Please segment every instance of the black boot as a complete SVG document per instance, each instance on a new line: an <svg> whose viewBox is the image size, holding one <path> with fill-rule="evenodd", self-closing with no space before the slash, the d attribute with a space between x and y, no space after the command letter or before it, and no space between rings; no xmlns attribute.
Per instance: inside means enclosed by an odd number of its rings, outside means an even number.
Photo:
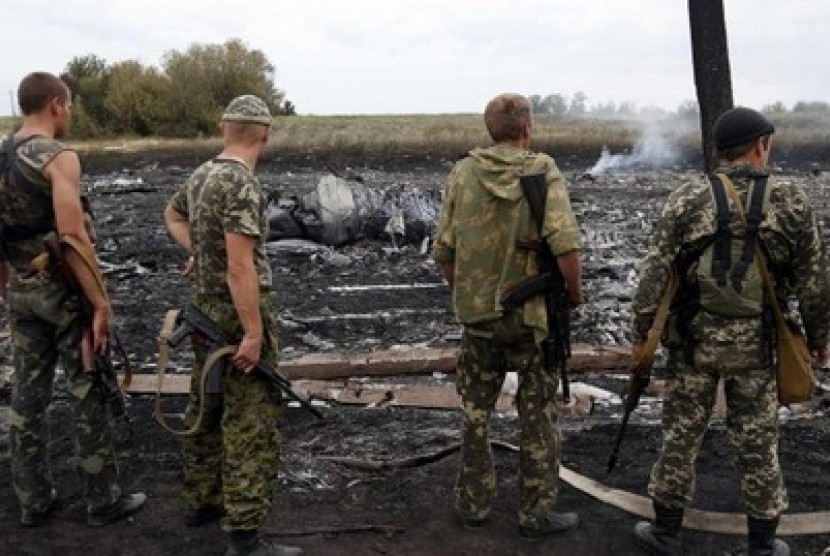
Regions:
<svg viewBox="0 0 830 556"><path fill-rule="evenodd" d="M147 498L143 492L122 495L116 502L109 506L92 512L88 512L87 517L87 524L91 526L104 526L132 515L139 511L145 503Z"/></svg>
<svg viewBox="0 0 830 556"><path fill-rule="evenodd" d="M669 508L654 501L655 522L639 522L635 527L634 533L637 543L651 554L672 556L681 554L680 532L684 512L683 508Z"/></svg>
<svg viewBox="0 0 830 556"><path fill-rule="evenodd" d="M779 521L778 517L771 519L759 519L748 517L748 556L790 556L791 552L789 546L782 540L775 538L775 534Z"/></svg>

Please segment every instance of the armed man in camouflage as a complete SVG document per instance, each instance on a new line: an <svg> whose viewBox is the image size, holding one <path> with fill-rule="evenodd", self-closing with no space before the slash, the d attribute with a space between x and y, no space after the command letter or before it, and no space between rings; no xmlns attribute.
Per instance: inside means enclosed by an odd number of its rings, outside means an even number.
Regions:
<svg viewBox="0 0 830 556"><path fill-rule="evenodd" d="M143 493L122 494L119 486L111 419L94 374L85 372L81 354L82 333L88 324L79 292L72 288L55 260L48 261L46 242L55 242L57 237L72 236L94 253L80 198L80 163L77 155L58 140L70 127L72 101L68 87L54 75L37 71L23 78L17 94L23 117L21 130L4 140L0 157L0 229L3 290L8 305L15 364L11 410L10 442L12 459L12 482L21 506L20 525L30 527L42 524L56 507L57 494L49 468L48 434L44 427L45 415L51 400L56 363L60 357L68 386L73 415L73 440L78 470L83 480L89 526L105 525L138 512L147 498ZM82 259L70 251L65 260L92 307L93 350L103 352L106 348L110 315L109 303Z"/></svg>
<svg viewBox="0 0 830 556"><path fill-rule="evenodd" d="M197 286L193 303L232 337L241 332L242 339L224 376L223 394L205 394L201 431L183 441L185 525L198 526L219 519L231 542L225 556L249 555L264 556L289 556L303 553L299 548L276 545L259 538L258 531L268 513L277 485L280 442L278 423L280 415L280 392L267 380L252 371L262 357L276 364L278 355L277 312L272 295L272 274L265 250L268 226L265 214L266 200L253 170L269 139L271 116L267 105L255 95L243 95L229 102L220 124L226 148L215 158L199 167L171 200L164 214L167 227L175 241L192 254L192 272ZM188 427L195 423L199 407L198 389L206 356L205 347L194 341L196 360L191 379L191 399L184 419Z"/></svg>
<svg viewBox="0 0 830 556"><path fill-rule="evenodd" d="M640 271L640 282L632 303L634 353L644 341L673 266L681 280L664 342L669 351L669 379L663 417L663 444L661 454L653 468L649 488L656 515L654 523L639 523L634 531L640 545L655 554L680 554L681 547L679 535L685 506L692 500L695 461L712 411L719 379L724 380L728 409L726 425L735 449L736 466L741 478L741 490L748 517L750 556L790 554L787 544L774 537L780 514L787 509L788 501L778 459L778 405L775 369L772 364L772 323L754 259L739 272L747 278L736 288L734 270L743 259L743 249L751 224L745 224L731 199L723 222L731 244L720 258L707 256L717 247L717 205L725 206L727 197L718 202L716 183L732 182L746 212L758 190L769 194L755 229L780 291L796 295L809 346L814 352L817 365L826 365L830 298L825 250L815 216L803 191L793 184L770 177L768 168L774 126L757 111L739 107L722 114L715 126L715 140L721 164L713 178L682 186L671 194L654 228L648 253ZM740 314L732 311L737 296L746 307L750 301L764 310ZM710 277L721 272L722 297L709 295L715 282Z"/></svg>
<svg viewBox="0 0 830 556"><path fill-rule="evenodd" d="M483 118L495 146L476 149L456 164L449 175L432 255L452 289L455 312L465 329L458 364L457 388L462 398L463 442L460 468L455 489L456 507L463 527L481 528L492 508L496 492L496 477L488 436L489 421L508 369L519 371L518 409L521 423L520 500L518 513L521 536L531 541L576 527L578 515L553 511L558 490L559 440L556 400L558 373L544 370L540 343L547 335L547 321L543 295L532 297L516 310L507 312L500 303L501 296L526 278L539 274L537 253L517 248L517 239L539 237L518 178L523 174L545 174L547 189L542 238L549 245L563 273L573 308L581 302L580 233L570 206L565 180L549 156L529 151L533 126L530 105L525 96L504 93L489 101Z"/></svg>

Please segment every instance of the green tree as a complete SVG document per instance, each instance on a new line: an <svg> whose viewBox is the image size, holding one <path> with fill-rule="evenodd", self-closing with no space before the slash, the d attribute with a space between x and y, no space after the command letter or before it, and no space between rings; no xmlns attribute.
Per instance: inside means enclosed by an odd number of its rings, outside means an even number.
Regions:
<svg viewBox="0 0 830 556"><path fill-rule="evenodd" d="M571 99L568 111L568 117L579 118L584 117L587 111L587 97L584 92L578 90Z"/></svg>
<svg viewBox="0 0 830 556"><path fill-rule="evenodd" d="M830 114L830 104L822 101L797 101L792 109L793 113L812 114Z"/></svg>
<svg viewBox="0 0 830 556"><path fill-rule="evenodd" d="M763 113L771 115L782 115L788 112L786 105L780 100L773 103L765 105L762 109Z"/></svg>
<svg viewBox="0 0 830 556"><path fill-rule="evenodd" d="M543 113L556 117L562 117L567 113L568 107L568 103L563 95L557 93L555 94L550 94L544 97L541 102Z"/></svg>
<svg viewBox="0 0 830 556"><path fill-rule="evenodd" d="M283 94L274 84L274 67L260 50L250 49L239 39L232 39L223 44L193 44L184 52L173 50L164 55L163 69L171 84L171 100L174 115L186 127L181 131L213 132L223 109L234 97L250 93L258 96L266 102L274 114L279 113Z"/></svg>
<svg viewBox="0 0 830 556"><path fill-rule="evenodd" d="M289 100L285 100L280 110L281 114L288 116L292 116L296 115L296 108L293 102Z"/></svg>
<svg viewBox="0 0 830 556"><path fill-rule="evenodd" d="M92 127L99 129L103 129L110 118L104 102L109 82L108 68L105 60L93 54L89 54L81 57L75 57L68 63L60 76L70 89L77 103L79 99L84 108L84 117L88 118Z"/></svg>
<svg viewBox="0 0 830 556"><path fill-rule="evenodd" d="M155 134L165 135L173 131L169 125L171 115L167 100L171 97L169 80L154 67L146 67L136 61L130 60L115 64L109 68L109 85L105 100L105 107L113 116L109 126L110 130L117 133L136 134L144 136Z"/></svg>
<svg viewBox="0 0 830 556"><path fill-rule="evenodd" d="M541 95L534 94L527 97L531 105L531 112L534 114L544 114L544 110L542 104L542 99Z"/></svg>
<svg viewBox="0 0 830 556"><path fill-rule="evenodd" d="M700 116L699 107L697 101L693 100L684 100L678 105L677 114L681 119L698 120Z"/></svg>

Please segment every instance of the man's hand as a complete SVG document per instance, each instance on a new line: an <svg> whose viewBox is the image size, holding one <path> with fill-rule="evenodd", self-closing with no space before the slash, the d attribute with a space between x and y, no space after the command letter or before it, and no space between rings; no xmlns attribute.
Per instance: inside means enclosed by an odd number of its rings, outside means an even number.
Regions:
<svg viewBox="0 0 830 556"><path fill-rule="evenodd" d="M93 341L93 349L94 353L104 355L106 351L108 340L110 321L110 313L108 305L106 308L95 309L93 313L92 327Z"/></svg>
<svg viewBox="0 0 830 556"><path fill-rule="evenodd" d="M194 282L196 277L195 260L192 255L187 261L184 268L182 272L182 276Z"/></svg>
<svg viewBox="0 0 830 556"><path fill-rule="evenodd" d="M262 336L254 337L245 335L239 345L236 353L232 358L233 365L247 374L252 371L260 360L262 345Z"/></svg>

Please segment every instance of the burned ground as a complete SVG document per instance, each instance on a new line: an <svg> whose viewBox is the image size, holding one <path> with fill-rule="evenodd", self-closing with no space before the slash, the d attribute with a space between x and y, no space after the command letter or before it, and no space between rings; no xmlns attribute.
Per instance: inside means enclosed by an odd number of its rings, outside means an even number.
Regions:
<svg viewBox="0 0 830 556"><path fill-rule="evenodd" d="M434 453L459 441L458 420L454 412L393 407L366 409L327 407L321 422L296 408L286 409L280 491L265 529L267 535L305 547L307 554L548 554L571 555L638 554L630 533L637 518L600 503L563 483L560 507L579 511L584 521L578 531L533 545L520 542L516 529L518 455L507 451L495 451L501 496L487 526L480 532L465 531L456 522L450 505L458 452L416 467L364 471L325 459L333 455L384 461ZM333 249L300 241L269 245L280 311L283 358L319 351L368 351L400 344L447 345L458 331L447 292L420 242L393 245L387 238L370 238ZM33 531L17 527L18 507L8 481L0 481L0 551L4 554L221 554L224 540L218 528L184 529L177 498L180 462L177 439L159 429L151 417L152 399L137 395L129 399L135 435L119 442L124 488L145 490L151 497L146 509L130 521L96 531L85 527L78 483L72 469L66 398L59 388L51 412L52 456L62 507L50 524ZM168 198L193 167L189 160L161 164L125 163L92 170L85 180L97 217L101 256L115 305L118 328L141 372L151 372L155 366L158 329L164 310L182 305L192 290L179 274L185 256L166 238L161 213ZM582 175L589 164L576 159L564 163L585 240L586 294L589 301L575 322L575 340L599 344L624 343L634 266L644 251L650 221L670 190L699 176L694 170L649 171L590 179ZM562 418L564 465L607 484L644 494L648 473L659 449L658 413L651 402L637 416L624 445L619 468L610 476L604 472L621 406L598 403L592 416ZM811 417L782 410L781 454L793 512L830 510L828 408L817 401ZM698 465L696 508L739 512L738 485L731 467L733 455L721 423L716 421L707 435ZM410 186L439 191L449 165L440 163L353 168L369 187ZM272 195L299 195L309 191L329 169L313 164L278 164L267 160L259 169L263 183ZM788 168L783 173L803 184L824 220L830 217L830 177ZM734 554L742 538L687 532L688 554ZM0 466L7 472L8 386L0 390ZM516 417L508 415L493 417L493 437L512 443L518 442ZM791 539L796 554L819 555L830 543L830 535ZM604 376L588 376L586 381L619 391L624 381ZM345 286L422 284L410 289L364 289ZM8 336L1 336L0 365L9 366ZM173 363L185 369L188 357L181 352ZM452 377L434 376L422 380L448 382ZM182 398L168 401L182 408Z"/></svg>

